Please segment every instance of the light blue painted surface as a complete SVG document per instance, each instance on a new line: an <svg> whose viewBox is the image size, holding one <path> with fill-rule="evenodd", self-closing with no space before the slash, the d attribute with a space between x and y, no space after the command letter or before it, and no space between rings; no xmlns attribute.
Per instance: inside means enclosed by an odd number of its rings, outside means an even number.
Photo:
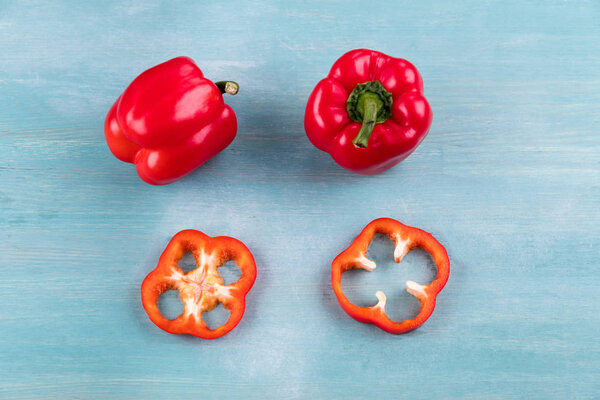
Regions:
<svg viewBox="0 0 600 400"><path fill-rule="evenodd" d="M384 2L187 2L126 1L58 3L2 0L0 12L0 398L54 399L175 398L287 399L306 398L462 398L598 398L600 394L599 288L600 222L600 4L595 1L552 1ZM211 80L236 79L241 85L239 96L226 98L238 114L239 135L228 149L184 180L162 188L142 184L131 166L117 161L105 146L102 129L105 112L131 79L146 68L178 55L192 56ZM309 143L303 132L304 105L310 92L340 54L357 47L368 47L411 60L421 71L434 116L431 132L419 149L401 165L377 177L362 177L344 171ZM420 330L397 337L350 319L341 311L330 288L329 264L370 220L386 215L433 233L448 248L452 272L432 317ZM196 228L210 235L229 235L243 240L255 255L259 273L242 322L232 333L214 342L166 334L150 323L140 304L139 287L173 234L184 228ZM392 316L406 316L416 303L403 293L404 279L427 280L434 276L423 254L415 253L399 266L388 262L375 272L353 274L343 281L352 301L373 305L377 288L387 292ZM375 257L382 260L391 247L381 240Z"/></svg>

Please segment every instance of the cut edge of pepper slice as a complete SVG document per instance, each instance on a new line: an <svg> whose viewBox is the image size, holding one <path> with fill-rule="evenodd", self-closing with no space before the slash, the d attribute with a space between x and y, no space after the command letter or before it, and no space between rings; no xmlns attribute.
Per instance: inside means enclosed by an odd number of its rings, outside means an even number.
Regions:
<svg viewBox="0 0 600 400"><path fill-rule="evenodd" d="M360 322L373 324L387 332L394 334L406 333L418 328L429 318L435 307L437 294L442 290L448 280L450 268L448 255L444 247L430 234L420 229L408 226L390 218L379 218L369 223L355 239L350 246L335 258L332 264L332 284L334 292L343 310L350 316ZM426 286L410 280L406 281L406 290L420 301L420 311L414 318L395 323L385 314L386 296L382 291L376 291L377 303L372 307L360 307L350 302L344 294L341 285L341 277L344 272L351 269L363 269L372 272L376 267L376 263L366 257L369 246L376 233L384 234L395 243L394 258L398 264L411 249L420 248L428 252L433 259L437 269L437 274L433 281Z"/></svg>
<svg viewBox="0 0 600 400"><path fill-rule="evenodd" d="M157 267L147 275L141 286L142 305L152 322L160 328L172 334L189 334L205 339L212 339L220 337L234 329L240 321L245 311L245 297L253 285L256 277L256 266L253 256L246 246L239 240L227 236L210 237L199 231L189 229L179 232L173 237L160 257ZM164 317L158 307L158 298L168 290L178 290L183 306L183 311L178 317L171 319ZM202 313L213 310L220 302L230 313L227 323L211 330L202 319ZM236 263L241 272L239 279L231 284L225 286L217 268L232 260ZM177 263L188 251L194 256L197 267L189 272L183 272Z"/></svg>

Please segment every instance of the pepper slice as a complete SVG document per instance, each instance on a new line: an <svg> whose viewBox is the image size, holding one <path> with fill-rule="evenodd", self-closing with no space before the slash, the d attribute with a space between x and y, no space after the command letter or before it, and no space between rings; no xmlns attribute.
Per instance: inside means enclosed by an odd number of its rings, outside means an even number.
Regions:
<svg viewBox="0 0 600 400"><path fill-rule="evenodd" d="M394 334L401 334L414 330L423 324L431 315L435 307L437 294L444 288L449 276L449 259L445 248L430 234L420 229L408 226L390 218L380 218L369 223L347 249L335 258L332 264L332 287L341 306L348 315L360 322L373 324L387 332ZM437 267L437 274L434 280L428 285L422 285L410 280L406 282L407 291L418 299L421 304L420 311L415 318L394 323L385 313L386 295L381 291L376 292L377 304L370 307L360 307L353 304L346 298L341 287L341 277L344 272L351 269L364 269L372 272L376 267L376 263L366 257L369 245L376 233L384 234L395 243L394 258L398 264L411 249L420 248L428 252L432 257Z"/></svg>
<svg viewBox="0 0 600 400"><path fill-rule="evenodd" d="M245 297L252 287L256 277L256 266L252 254L244 244L236 239L224 236L212 238L197 230L183 230L173 237L159 259L158 265L144 280L141 287L142 304L150 319L160 328L172 334L189 334L205 339L213 339L224 335L234 329L241 319L245 310ZM178 290L183 304L183 313L174 319L168 319L160 313L157 302L162 293L172 289ZM213 330L208 328L202 317L202 313L214 309L219 303L223 304L230 312L229 320L223 325ZM233 284L225 285L217 269L230 260L234 260L241 271L241 277ZM186 252L191 252L198 267L186 273L177 265Z"/></svg>

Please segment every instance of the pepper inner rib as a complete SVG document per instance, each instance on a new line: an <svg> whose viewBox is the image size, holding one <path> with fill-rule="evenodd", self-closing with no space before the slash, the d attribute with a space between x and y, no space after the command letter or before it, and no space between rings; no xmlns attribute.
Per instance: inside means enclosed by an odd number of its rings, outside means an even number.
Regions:
<svg viewBox="0 0 600 400"><path fill-rule="evenodd" d="M204 268L201 275L197 281L184 276L183 280L181 281L185 283L194 287L194 300L197 304L202 296L204 290L214 294L215 288L211 286L204 283L206 276L206 271Z"/></svg>
<svg viewBox="0 0 600 400"><path fill-rule="evenodd" d="M218 271L219 263L216 257L202 252L199 257L195 257L195 261L198 267L184 274L179 270L174 268L171 277L180 293L184 304L184 313L198 316L199 317L201 313L212 310L217 306L219 302L223 303L224 297L228 295L221 276Z"/></svg>
<svg viewBox="0 0 600 400"><path fill-rule="evenodd" d="M410 250L411 241L410 238L403 239L401 235L398 233L392 236L387 235L395 244L393 257L396 263L400 263L404 257ZM427 296L425 289L428 285L422 285L413 281L409 280L406 283L406 289L408 293L418 298ZM360 253L359 257L354 260L361 268L371 272L375 270L376 266L375 261L368 258L365 253ZM386 299L387 299L383 291L377 291L375 294L378 300L377 304L376 304L370 308L378 308L385 309Z"/></svg>

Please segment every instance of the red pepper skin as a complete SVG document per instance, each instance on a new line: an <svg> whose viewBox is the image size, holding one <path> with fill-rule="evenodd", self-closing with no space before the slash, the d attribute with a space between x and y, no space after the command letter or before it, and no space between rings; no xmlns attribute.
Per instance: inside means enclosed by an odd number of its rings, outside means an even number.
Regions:
<svg viewBox="0 0 600 400"><path fill-rule="evenodd" d="M387 332L394 334L401 334L414 330L423 324L431 315L435 307L437 294L442 290L448 279L450 270L449 259L445 248L430 234L417 228L407 226L393 219L387 218L380 218L369 223L347 249L335 258L332 264L332 286L335 294L341 306L346 313L357 321L373 324ZM392 321L385 313L385 306L386 298L382 291L377 292L378 303L371 307L360 307L353 304L346 298L341 287L341 277L344 272L351 269L364 269L371 272L376 266L374 262L366 258L369 245L376 233L386 234L396 245L394 255L395 261L399 263L408 252L415 248L422 248L431 255L437 267L437 274L434 280L428 285L421 285L412 281L406 281L407 291L418 299L421 304L420 312L412 319L399 322Z"/></svg>
<svg viewBox="0 0 600 400"><path fill-rule="evenodd" d="M172 334L188 334L205 339L214 339L224 335L236 327L245 312L245 297L252 287L256 278L256 266L252 254L244 244L236 239L224 236L212 238L196 230L185 230L176 234L171 240L161 256L157 267L145 277L141 287L142 304L150 319L160 328ZM160 296L166 291L173 289L179 291L184 308L181 315L172 320L167 319L160 313L157 303ZM223 304L230 312L230 317L225 324L213 330L209 329L202 319L202 313L214 309L219 303ZM241 271L241 277L234 283L225 286L217 269L233 259ZM198 267L186 273L179 268L178 263L186 252L192 253Z"/></svg>
<svg viewBox="0 0 600 400"><path fill-rule="evenodd" d="M373 50L357 49L346 53L334 63L327 78L320 81L310 95L306 109L304 124L307 135L312 144L321 150L329 153L338 164L347 169L359 174L372 175L380 173L394 166L409 156L423 140L429 131L432 119L432 111L423 94L423 81L417 69L409 62L403 59L394 58ZM391 96L391 105L383 106L390 113L384 121L376 121L371 133L365 132L362 148L353 142L361 130L361 126L367 122L364 118L358 122L349 115L347 102L357 85L377 80ZM358 110L364 117L365 112L359 106Z"/></svg>
<svg viewBox="0 0 600 400"><path fill-rule="evenodd" d="M179 179L195 169L227 147L235 137L237 129L236 117L231 107L225 104L218 85L226 82L214 83L204 77L202 72L189 57L177 57L149 69L137 77L116 101L109 111L105 121L105 137L110 150L119 160L135 164L138 174L145 182L155 185L167 184ZM227 92L235 95L232 89Z"/></svg>

